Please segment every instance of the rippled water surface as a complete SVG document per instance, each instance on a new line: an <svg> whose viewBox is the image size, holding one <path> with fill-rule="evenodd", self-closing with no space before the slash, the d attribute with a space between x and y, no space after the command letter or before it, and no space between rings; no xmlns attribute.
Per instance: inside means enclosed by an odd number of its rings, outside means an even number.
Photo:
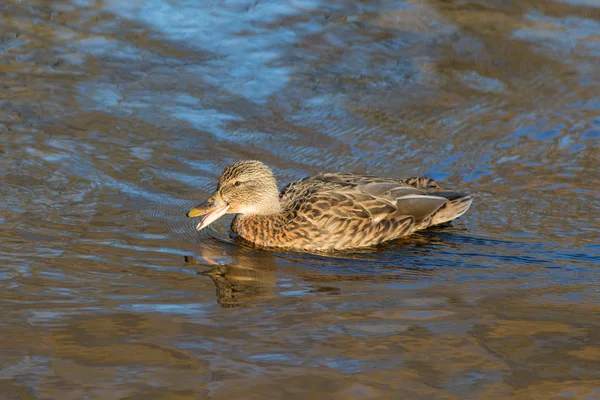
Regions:
<svg viewBox="0 0 600 400"><path fill-rule="evenodd" d="M503 399L600 398L600 2L592 0L352 1L36 0L4 0L0 5L0 395L7 399L349 399L378 398ZM198 234L184 212L210 194L221 171L229 162L249 158L262 160L274 168L280 184L323 170L397 176L427 175L476 196L470 213L453 224L366 251L331 256L258 251L230 240L227 220Z"/></svg>

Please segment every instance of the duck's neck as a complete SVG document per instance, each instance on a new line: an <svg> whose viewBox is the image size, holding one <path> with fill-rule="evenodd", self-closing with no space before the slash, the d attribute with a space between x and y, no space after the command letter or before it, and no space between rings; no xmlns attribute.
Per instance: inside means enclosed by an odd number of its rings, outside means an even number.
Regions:
<svg viewBox="0 0 600 400"><path fill-rule="evenodd" d="M275 195L268 198L264 200L264 202L259 205L253 212L244 214L247 217L259 215L260 216L274 216L281 213L281 207L279 197L277 193Z"/></svg>
<svg viewBox="0 0 600 400"><path fill-rule="evenodd" d="M284 224L284 215L280 212L275 212L271 213L262 213L238 214L233 220L231 226L232 231L244 239L260 246L269 247L274 247L282 235L286 234L283 228Z"/></svg>

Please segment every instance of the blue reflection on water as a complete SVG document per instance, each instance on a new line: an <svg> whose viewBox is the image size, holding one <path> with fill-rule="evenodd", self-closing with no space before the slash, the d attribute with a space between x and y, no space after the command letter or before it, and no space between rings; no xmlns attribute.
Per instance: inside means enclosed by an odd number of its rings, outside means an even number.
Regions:
<svg viewBox="0 0 600 400"><path fill-rule="evenodd" d="M106 2L110 10L128 19L140 21L156 30L156 34L169 40L184 42L192 47L211 52L212 58L195 67L204 80L224 89L258 103L265 102L269 96L287 85L291 68L287 66L278 65L278 60L282 55L279 50L282 46L294 43L303 35L315 33L316 25L303 21L288 23L281 27L266 26L281 19L305 14L320 5L317 1L294 1L259 3L254 1L218 2L179 1L175 4L164 0L150 0L142 2L124 2L117 0L111 0Z"/></svg>

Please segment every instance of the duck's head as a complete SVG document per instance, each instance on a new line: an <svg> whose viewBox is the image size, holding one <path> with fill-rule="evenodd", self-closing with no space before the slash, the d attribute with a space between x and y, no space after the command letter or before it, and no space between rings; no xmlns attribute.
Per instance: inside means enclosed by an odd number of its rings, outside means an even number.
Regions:
<svg viewBox="0 0 600 400"><path fill-rule="evenodd" d="M228 166L221 175L216 191L207 201L192 208L186 215L191 218L203 216L202 220L197 226L197 230L201 230L227 213L252 214L271 214L280 212L279 195L275 178L270 168L259 161L250 160L237 162Z"/></svg>

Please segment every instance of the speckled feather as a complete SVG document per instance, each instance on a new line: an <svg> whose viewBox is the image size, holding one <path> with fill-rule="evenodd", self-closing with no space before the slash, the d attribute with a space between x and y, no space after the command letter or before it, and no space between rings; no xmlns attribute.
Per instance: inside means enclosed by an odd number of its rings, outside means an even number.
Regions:
<svg viewBox="0 0 600 400"><path fill-rule="evenodd" d="M464 214L472 203L472 197L456 192L445 191L432 179L421 177L398 179L335 173L322 173L289 184L280 194L280 212L271 214L238 214L232 223L232 230L244 239L262 247L272 247L314 251L340 250L370 246L401 237L436 224L447 222ZM226 169L223 174L229 182L245 172L237 162L234 169Z"/></svg>

